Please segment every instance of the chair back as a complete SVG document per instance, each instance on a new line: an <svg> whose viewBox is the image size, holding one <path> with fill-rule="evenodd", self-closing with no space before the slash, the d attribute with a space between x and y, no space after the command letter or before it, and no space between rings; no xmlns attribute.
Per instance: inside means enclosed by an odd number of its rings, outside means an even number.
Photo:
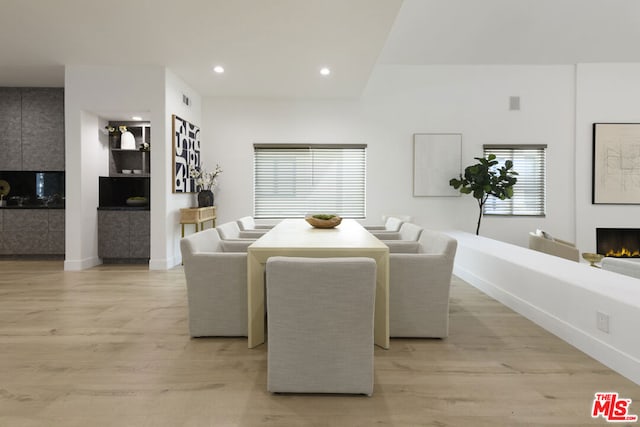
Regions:
<svg viewBox="0 0 640 427"><path fill-rule="evenodd" d="M404 222L400 219L396 217L391 216L389 217L388 217L385 223L385 230L387 231L391 231L395 232L399 231L400 228L403 223Z"/></svg>
<svg viewBox="0 0 640 427"><path fill-rule="evenodd" d="M240 218L236 221L241 231L250 230L254 230L256 227L256 225L253 217L249 216L245 216L245 217Z"/></svg>
<svg viewBox="0 0 640 427"><path fill-rule="evenodd" d="M238 224L234 221L232 222L228 222L223 224L216 227L221 239L225 240L232 239L240 239L240 230Z"/></svg>
<svg viewBox="0 0 640 427"><path fill-rule="evenodd" d="M445 255L453 260L457 249L457 240L441 232L430 230L423 230L419 239L420 246L419 253L436 254L441 254Z"/></svg>
<svg viewBox="0 0 640 427"><path fill-rule="evenodd" d="M216 229L206 229L206 230L196 233L181 239L180 244L183 259L196 253L203 252L217 252L222 251L220 237Z"/></svg>
<svg viewBox="0 0 640 427"><path fill-rule="evenodd" d="M423 228L413 223L406 222L401 225L399 230L400 240L411 241L418 241L420 237Z"/></svg>
<svg viewBox="0 0 640 427"><path fill-rule="evenodd" d="M360 257L328 258L270 257L266 263L268 328L268 390L274 392L338 393L371 394L373 390L373 354L374 338L373 334L376 274L376 264L373 259Z"/></svg>

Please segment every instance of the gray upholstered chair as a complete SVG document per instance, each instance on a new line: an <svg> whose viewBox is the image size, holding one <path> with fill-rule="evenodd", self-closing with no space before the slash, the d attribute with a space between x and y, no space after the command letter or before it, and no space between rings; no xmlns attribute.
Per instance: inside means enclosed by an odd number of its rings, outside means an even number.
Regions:
<svg viewBox="0 0 640 427"><path fill-rule="evenodd" d="M375 260L368 258L327 258L271 257L266 264L268 328L268 390L272 392L372 394L373 388L374 313L376 270Z"/></svg>
<svg viewBox="0 0 640 427"><path fill-rule="evenodd" d="M400 228L404 221L398 218L392 216L388 216L386 220L384 225L368 225L363 227L369 231L382 232L398 232Z"/></svg>
<svg viewBox="0 0 640 427"><path fill-rule="evenodd" d="M264 225L256 224L254 218L250 216L247 216L240 218L236 221L239 227L240 231L267 231L274 227L271 225Z"/></svg>
<svg viewBox="0 0 640 427"><path fill-rule="evenodd" d="M443 338L448 336L449 326L449 298L452 273L457 244L455 239L441 232L424 230L421 234L416 253L391 253L389 265L389 305L390 337L410 337Z"/></svg>
<svg viewBox="0 0 640 427"><path fill-rule="evenodd" d="M413 241L417 241L420 237L422 231L422 227L414 223L404 222L400 227L399 232L383 232L371 231L371 233L379 239L383 241L390 240Z"/></svg>
<svg viewBox="0 0 640 427"><path fill-rule="evenodd" d="M573 243L554 238L544 231L538 230L535 232L529 232L529 248L541 252L560 257L573 261L580 262L580 253Z"/></svg>
<svg viewBox="0 0 640 427"><path fill-rule="evenodd" d="M223 242L215 229L208 229L183 238L180 242L187 289L189 321L189 332L192 337L213 336L247 336L247 259L246 248L249 242Z"/></svg>
<svg viewBox="0 0 640 427"><path fill-rule="evenodd" d="M236 221L232 221L220 225L216 227L216 229L223 240L253 239L254 240L259 238L263 236L268 230L264 230L260 231L256 230L248 231L241 231Z"/></svg>

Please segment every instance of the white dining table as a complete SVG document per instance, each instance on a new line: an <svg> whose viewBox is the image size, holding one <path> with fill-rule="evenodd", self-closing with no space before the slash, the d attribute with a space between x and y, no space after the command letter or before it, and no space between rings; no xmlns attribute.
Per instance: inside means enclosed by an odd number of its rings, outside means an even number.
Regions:
<svg viewBox="0 0 640 427"><path fill-rule="evenodd" d="M389 349L389 250L387 246L360 225L357 221L350 219L343 219L341 224L331 229L314 228L303 219L285 219L248 247L248 347L253 348L265 342L265 266L269 257L276 256L305 257L368 257L374 259L377 265L374 325L374 343L384 349Z"/></svg>

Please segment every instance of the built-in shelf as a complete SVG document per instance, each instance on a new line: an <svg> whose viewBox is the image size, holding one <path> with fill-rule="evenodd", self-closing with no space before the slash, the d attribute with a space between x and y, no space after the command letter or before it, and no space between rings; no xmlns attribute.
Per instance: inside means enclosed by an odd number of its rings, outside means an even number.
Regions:
<svg viewBox="0 0 640 427"><path fill-rule="evenodd" d="M108 124L116 130L110 134L109 139L110 146L109 175L113 177L150 177L150 151L137 149L133 150L129 149L122 149L120 143L120 134L119 127L123 125L127 126L127 130L133 134L135 139L136 147L140 148L142 143L146 143L150 149L151 143L151 130L149 122L112 122ZM141 170L143 174L126 174L122 172L124 170Z"/></svg>

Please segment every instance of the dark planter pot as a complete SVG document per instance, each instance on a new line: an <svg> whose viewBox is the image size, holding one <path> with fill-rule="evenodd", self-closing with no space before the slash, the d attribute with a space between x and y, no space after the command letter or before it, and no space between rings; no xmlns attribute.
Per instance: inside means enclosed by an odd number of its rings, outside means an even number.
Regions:
<svg viewBox="0 0 640 427"><path fill-rule="evenodd" d="M210 190L203 190L199 192L197 197L198 201L198 207L209 207L214 205L214 195L212 191Z"/></svg>

